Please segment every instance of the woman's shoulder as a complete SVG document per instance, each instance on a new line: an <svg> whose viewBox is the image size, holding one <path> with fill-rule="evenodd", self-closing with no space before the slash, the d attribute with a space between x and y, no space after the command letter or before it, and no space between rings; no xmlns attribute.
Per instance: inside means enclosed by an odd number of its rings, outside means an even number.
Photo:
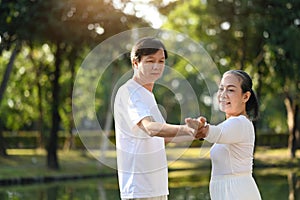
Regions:
<svg viewBox="0 0 300 200"><path fill-rule="evenodd" d="M243 121L252 122L244 115L239 115L237 116L232 116L229 118L228 119L228 120L232 120Z"/></svg>
<svg viewBox="0 0 300 200"><path fill-rule="evenodd" d="M253 124L246 116L242 115L238 116L231 117L224 121L224 122L221 126L221 127L226 129L230 131L230 132L234 132L237 131L238 133L242 133L244 134L249 133L253 133L254 129Z"/></svg>
<svg viewBox="0 0 300 200"><path fill-rule="evenodd" d="M250 125L253 123L244 115L240 115L238 116L233 116L229 118L225 121L224 122L224 123L228 123L232 124L233 123L239 125L246 125L246 124Z"/></svg>

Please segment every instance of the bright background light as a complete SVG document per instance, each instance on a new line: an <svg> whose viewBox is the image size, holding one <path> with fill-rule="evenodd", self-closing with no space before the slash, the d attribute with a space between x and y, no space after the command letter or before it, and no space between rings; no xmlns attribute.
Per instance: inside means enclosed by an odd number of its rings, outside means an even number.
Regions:
<svg viewBox="0 0 300 200"><path fill-rule="evenodd" d="M114 0L113 3L114 7L121 10L126 14L135 15L136 17L145 19L146 21L150 23L153 28L160 28L166 19L163 15L160 14L158 10L155 6L151 4L151 0L133 0L129 2L125 3L124 3L120 0ZM176 0L165 0L162 2L162 6L168 5L171 1L172 2Z"/></svg>

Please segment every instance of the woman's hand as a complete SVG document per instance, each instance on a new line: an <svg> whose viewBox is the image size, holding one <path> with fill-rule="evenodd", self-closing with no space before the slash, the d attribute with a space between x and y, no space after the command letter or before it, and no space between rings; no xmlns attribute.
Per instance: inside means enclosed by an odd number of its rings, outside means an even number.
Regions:
<svg viewBox="0 0 300 200"><path fill-rule="evenodd" d="M205 138L207 135L208 128L209 126L207 125L206 118L201 116L197 119L187 118L185 120L186 125L189 127L194 129L195 131L194 137L197 139Z"/></svg>

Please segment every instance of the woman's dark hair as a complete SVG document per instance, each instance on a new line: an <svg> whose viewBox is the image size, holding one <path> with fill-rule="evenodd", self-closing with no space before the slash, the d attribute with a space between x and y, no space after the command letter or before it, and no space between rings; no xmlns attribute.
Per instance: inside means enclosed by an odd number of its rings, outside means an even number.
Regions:
<svg viewBox="0 0 300 200"><path fill-rule="evenodd" d="M167 59L168 55L168 54L164 45L161 41L155 38L151 37L144 37L137 41L137 42L133 47L131 53L131 61L137 60L139 62L141 61L141 57L144 56L154 54L160 49L163 49L164 51L165 59Z"/></svg>
<svg viewBox="0 0 300 200"><path fill-rule="evenodd" d="M246 104L246 111L250 119L254 121L255 120L258 118L259 112L259 106L258 101L256 95L252 89L253 84L252 81L251 77L245 72L242 70L231 70L229 71L228 71L224 74L233 74L237 76L241 79L241 84L242 92L244 93L248 91L252 92L251 93L250 97Z"/></svg>

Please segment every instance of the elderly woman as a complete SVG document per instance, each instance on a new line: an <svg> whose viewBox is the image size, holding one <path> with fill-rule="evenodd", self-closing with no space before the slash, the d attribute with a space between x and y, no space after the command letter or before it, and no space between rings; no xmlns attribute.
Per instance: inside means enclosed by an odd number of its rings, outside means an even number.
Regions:
<svg viewBox="0 0 300 200"><path fill-rule="evenodd" d="M208 124L202 128L202 132L206 134L205 140L214 144L211 150L210 155L212 162L212 168L210 186L210 195L212 200L259 200L261 197L255 181L252 176L253 154L255 138L255 131L251 120L256 119L258 114L258 104L256 96L252 89L252 81L248 74L241 70L232 70L227 72L223 75L218 92L218 101L220 110L226 114L226 120L216 126ZM187 123L201 127L207 121L203 116L198 119L187 119Z"/></svg>

